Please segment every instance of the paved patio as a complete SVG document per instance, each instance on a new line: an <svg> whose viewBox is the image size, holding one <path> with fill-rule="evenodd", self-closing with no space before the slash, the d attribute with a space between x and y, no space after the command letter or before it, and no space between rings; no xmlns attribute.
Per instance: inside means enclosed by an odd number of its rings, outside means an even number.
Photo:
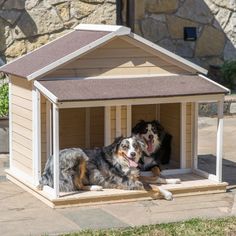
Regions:
<svg viewBox="0 0 236 236"><path fill-rule="evenodd" d="M178 221L189 219L194 217L209 218L223 217L227 216L236 215L236 148L235 144L236 136L236 117L227 117L225 120L225 133L223 169L223 181L229 181L230 185L227 193L193 196L177 198L170 202L163 200L142 201L118 204L107 204L85 207L78 207L59 209L51 209L34 197L12 183L5 179L4 169L8 167L8 157L5 155L0 155L0 235L8 236L33 235L55 235L67 232L73 232L88 228L93 229L136 226ZM213 120L208 118L203 120L200 127L199 153L202 155L199 159L199 166L204 169L213 171L215 163L214 151L210 147L211 142L215 141L214 135Z"/></svg>

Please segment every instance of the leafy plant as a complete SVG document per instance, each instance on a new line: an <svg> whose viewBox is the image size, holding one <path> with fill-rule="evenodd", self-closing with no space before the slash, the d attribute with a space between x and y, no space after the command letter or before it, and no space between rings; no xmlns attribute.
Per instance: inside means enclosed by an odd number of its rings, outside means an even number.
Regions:
<svg viewBox="0 0 236 236"><path fill-rule="evenodd" d="M222 65L221 70L224 82L226 86L233 90L235 90L236 76L236 60L232 60L234 61L227 61Z"/></svg>
<svg viewBox="0 0 236 236"><path fill-rule="evenodd" d="M8 84L6 82L2 83L1 84L1 80L3 80L6 78L4 77L0 77L0 117L3 117L8 116L9 103L8 100Z"/></svg>

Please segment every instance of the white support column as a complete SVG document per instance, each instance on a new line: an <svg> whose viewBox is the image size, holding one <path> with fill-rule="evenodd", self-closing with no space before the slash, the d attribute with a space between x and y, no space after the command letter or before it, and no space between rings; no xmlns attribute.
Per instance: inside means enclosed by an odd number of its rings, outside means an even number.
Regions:
<svg viewBox="0 0 236 236"><path fill-rule="evenodd" d="M46 153L47 159L51 154L52 156L52 111L51 104L49 100L47 100L46 103L46 136L47 154Z"/></svg>
<svg viewBox="0 0 236 236"><path fill-rule="evenodd" d="M11 170L12 166L12 161L13 155L12 150L13 152L12 147L12 94L11 96L12 92L12 87L11 76L9 79L8 98L9 96L9 166Z"/></svg>
<svg viewBox="0 0 236 236"><path fill-rule="evenodd" d="M53 168L54 174L54 197L57 198L59 197L59 110L57 106L58 105L53 104L53 164L54 170Z"/></svg>
<svg viewBox="0 0 236 236"><path fill-rule="evenodd" d="M198 169L198 104L196 101L195 103L191 103L193 104L192 111L193 116L192 119L192 125L193 123L192 132L192 139L193 161L193 169Z"/></svg>
<svg viewBox="0 0 236 236"><path fill-rule="evenodd" d="M85 146L86 148L90 148L90 107L86 107L88 108L85 108L85 131L86 129L85 136Z"/></svg>
<svg viewBox="0 0 236 236"><path fill-rule="evenodd" d="M116 106L116 137L120 137L121 135L121 106Z"/></svg>
<svg viewBox="0 0 236 236"><path fill-rule="evenodd" d="M216 153L216 173L217 181L221 182L222 180L222 167L223 149L223 109L224 103L223 99L219 101L218 102L218 113L217 128Z"/></svg>
<svg viewBox="0 0 236 236"><path fill-rule="evenodd" d="M34 87L33 92L32 90L33 112L32 122L33 126L33 176L34 184L35 186L39 184L39 181L41 177L41 109L40 94L38 90Z"/></svg>
<svg viewBox="0 0 236 236"><path fill-rule="evenodd" d="M131 105L127 105L127 131L126 129L127 133L127 137L131 136L132 124L132 109Z"/></svg>
<svg viewBox="0 0 236 236"><path fill-rule="evenodd" d="M110 106L106 106L104 110L105 114L104 115L104 124L105 122L104 127L104 145L106 146L110 144L111 144L111 108Z"/></svg>
<svg viewBox="0 0 236 236"><path fill-rule="evenodd" d="M187 168L186 167L186 102L182 102L181 105L181 123L180 127L181 129L180 133L181 137L180 144L181 142L180 155L180 165L181 169Z"/></svg>

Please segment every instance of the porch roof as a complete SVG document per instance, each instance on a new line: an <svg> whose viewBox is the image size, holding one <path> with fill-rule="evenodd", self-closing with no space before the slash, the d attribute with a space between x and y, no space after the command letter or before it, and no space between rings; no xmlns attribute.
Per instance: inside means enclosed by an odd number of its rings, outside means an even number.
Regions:
<svg viewBox="0 0 236 236"><path fill-rule="evenodd" d="M163 76L135 78L115 78L111 79L107 78L99 79L100 78L88 79L56 79L37 81L36 87L47 96L47 93L53 96L57 102L82 101L110 100L121 99L150 98L166 97L187 96L217 94L225 94L230 91L218 84L211 81L204 77L197 75L175 75L173 76Z"/></svg>

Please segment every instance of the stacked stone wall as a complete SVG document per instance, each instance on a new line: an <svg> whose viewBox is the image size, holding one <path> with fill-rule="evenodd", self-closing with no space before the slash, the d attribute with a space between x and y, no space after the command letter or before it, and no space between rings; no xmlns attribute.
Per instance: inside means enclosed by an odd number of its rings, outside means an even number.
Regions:
<svg viewBox="0 0 236 236"><path fill-rule="evenodd" d="M135 32L167 49L204 67L209 69L209 66L216 66L220 65L226 60L236 59L236 0L152 0L136 0L135 19ZM183 31L184 27L196 27L197 31L197 41L184 41Z"/></svg>
<svg viewBox="0 0 236 236"><path fill-rule="evenodd" d="M46 43L66 33L80 23L91 23L114 24L116 23L116 0L0 0L0 65L33 50Z"/></svg>

